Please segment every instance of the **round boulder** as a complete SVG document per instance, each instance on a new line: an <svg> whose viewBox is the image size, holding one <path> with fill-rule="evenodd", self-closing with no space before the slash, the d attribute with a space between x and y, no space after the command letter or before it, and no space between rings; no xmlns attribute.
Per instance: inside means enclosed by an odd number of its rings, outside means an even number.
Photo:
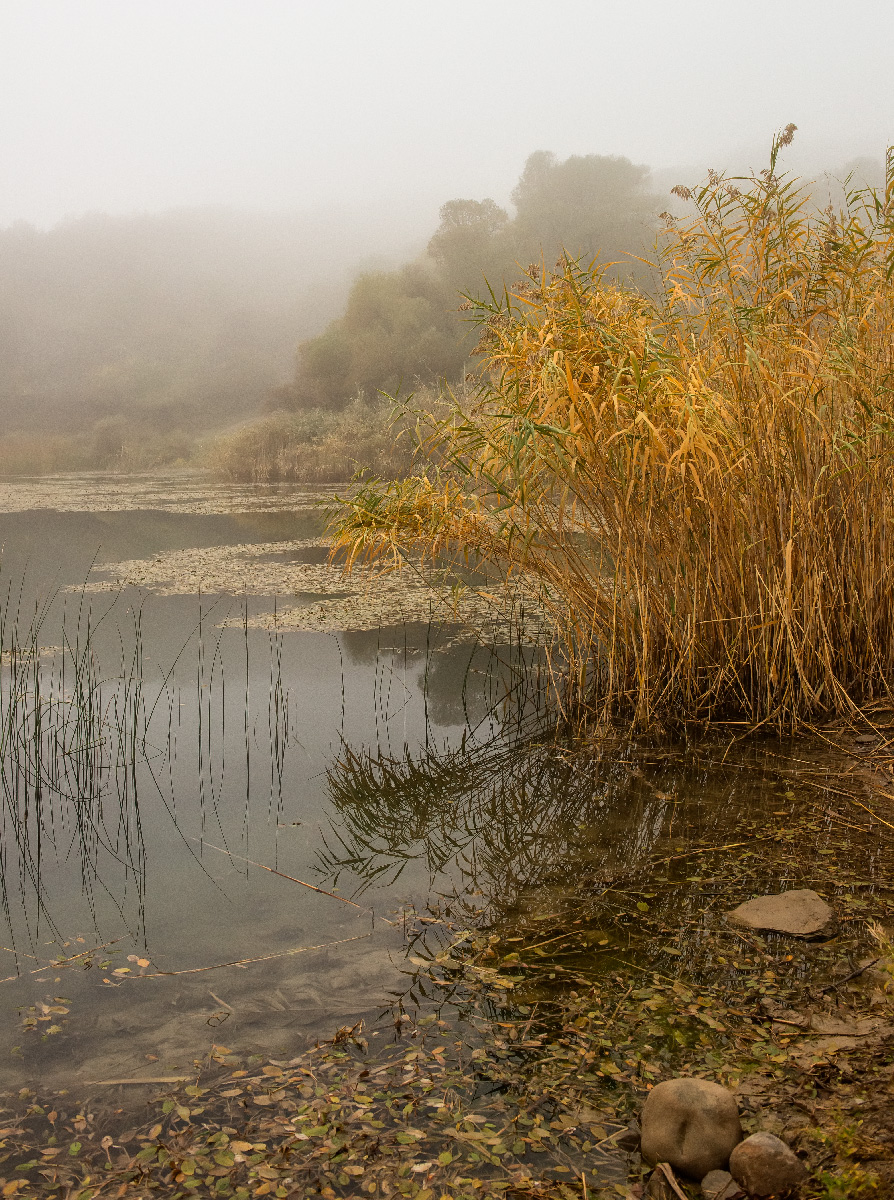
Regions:
<svg viewBox="0 0 894 1200"><path fill-rule="evenodd" d="M734 1149L730 1158L730 1171L736 1181L750 1196L759 1197L785 1195L800 1184L806 1176L806 1169L793 1152L781 1139L767 1132L758 1132L741 1141Z"/></svg>
<svg viewBox="0 0 894 1200"><path fill-rule="evenodd" d="M718 1084L699 1079L682 1077L660 1083L649 1093L643 1108L641 1120L641 1155L648 1164L667 1162L676 1170L696 1180L701 1180L713 1170L725 1168L731 1153L742 1138L742 1133L736 1101L732 1093Z"/></svg>

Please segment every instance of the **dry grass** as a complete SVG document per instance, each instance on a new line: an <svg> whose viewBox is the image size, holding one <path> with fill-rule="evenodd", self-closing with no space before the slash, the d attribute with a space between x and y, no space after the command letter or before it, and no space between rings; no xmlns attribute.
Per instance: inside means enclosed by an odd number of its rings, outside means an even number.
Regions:
<svg viewBox="0 0 894 1200"><path fill-rule="evenodd" d="M38 475L55 473L60 471L86 469L90 464L83 447L75 444L73 439L64 435L41 436L17 433L0 437L0 475Z"/></svg>
<svg viewBox="0 0 894 1200"><path fill-rule="evenodd" d="M438 466L400 483L369 485L351 500L338 523L338 542L352 553L395 566L407 552L472 552L508 574L520 572L540 585L556 625L568 698L604 718L624 713L638 724L723 718L787 730L822 714L848 712L890 688L894 669L894 150L888 152L887 193L848 192L843 211L817 211L808 188L775 173L777 153L792 138L791 126L774 140L770 169L735 185L713 173L699 189L677 189L696 209L690 220L666 218L657 267L657 294L647 295L606 282L600 269L564 262L551 274L532 268L522 287L480 309L486 382L471 404L456 400L449 415L431 420L423 449Z"/></svg>
<svg viewBox="0 0 894 1200"><path fill-rule="evenodd" d="M105 439L94 430L83 434L30 434L18 432L0 436L0 475L18 476L49 475L66 472L99 471L126 473L146 471L165 466L188 466L195 450L194 439L187 433L175 430L165 435L156 432L136 429L125 439ZM115 421L116 427L124 423Z"/></svg>
<svg viewBox="0 0 894 1200"><path fill-rule="evenodd" d="M297 482L337 483L350 480L360 468L388 478L404 476L412 465L412 447L398 436L400 430L394 426L390 407L383 402L368 402L358 398L343 411L308 410L292 413L279 411L216 439L205 458L215 476L232 481L246 483Z"/></svg>

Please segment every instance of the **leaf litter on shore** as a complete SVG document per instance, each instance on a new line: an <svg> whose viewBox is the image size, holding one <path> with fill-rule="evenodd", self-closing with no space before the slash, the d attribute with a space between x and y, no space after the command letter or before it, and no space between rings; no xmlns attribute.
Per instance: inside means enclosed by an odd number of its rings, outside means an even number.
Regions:
<svg viewBox="0 0 894 1200"><path fill-rule="evenodd" d="M894 1179L894 1138L888 1099L894 1068L890 947L879 946L877 923L894 920L894 891L888 886L894 841L829 822L830 810L817 811L812 783L779 781L786 788L784 821L744 814L721 844L690 838L662 840L636 869L601 878L569 849L567 862L550 864L519 906L504 911L482 897L477 909L461 897L447 897L424 912L404 911L409 968L406 990L395 997L390 1021L365 1032L357 1025L290 1059L247 1057L222 1046L194 1065L193 1083L151 1091L142 1114L121 1090L38 1096L26 1091L4 1098L0 1194L64 1197L234 1196L406 1196L418 1198L625 1196L642 1169L624 1134L651 1085L674 1074L694 1074L719 1081L736 1091L746 1130L767 1129L789 1140L814 1170L807 1196L883 1196L872 1181ZM781 882L823 891L839 911L840 933L820 944L732 930L722 918L735 901Z"/></svg>

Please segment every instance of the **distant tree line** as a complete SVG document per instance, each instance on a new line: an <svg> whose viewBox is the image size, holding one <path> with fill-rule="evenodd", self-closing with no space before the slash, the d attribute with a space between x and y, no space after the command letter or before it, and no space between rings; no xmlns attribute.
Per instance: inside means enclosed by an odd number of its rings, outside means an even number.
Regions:
<svg viewBox="0 0 894 1200"><path fill-rule="evenodd" d="M441 206L440 223L423 256L396 270L360 274L350 290L344 312L320 334L300 343L293 381L273 393L273 408L342 408L360 394L370 397L460 376L476 340L459 308L463 294L478 295L488 287L499 289L515 280L528 263L542 261L550 268L562 253L589 261L598 256L604 263L619 260L616 272L629 276L642 276L644 269L633 257L647 248L658 199L648 189L649 170L620 156L572 156L561 162L552 152L532 153L512 194L514 217L492 200L453 199Z"/></svg>
<svg viewBox="0 0 894 1200"><path fill-rule="evenodd" d="M37 469L43 462L65 466L116 466L133 460L134 443L154 449L149 459L182 459L199 436L258 414L270 393L289 376L296 340L319 332L342 308L359 264L372 253L386 254L386 262L405 257L412 242L402 216L375 226L373 213L246 213L208 208L121 216L94 214L69 219L46 231L21 222L0 230L0 442L0 469ZM58 438L50 455L47 438Z"/></svg>

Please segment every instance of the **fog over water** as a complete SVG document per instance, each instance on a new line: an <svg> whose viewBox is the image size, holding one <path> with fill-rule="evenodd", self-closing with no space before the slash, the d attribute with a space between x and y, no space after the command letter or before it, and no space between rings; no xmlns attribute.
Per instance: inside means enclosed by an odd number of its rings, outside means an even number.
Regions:
<svg viewBox="0 0 894 1200"><path fill-rule="evenodd" d="M491 196L504 204L526 156L532 152L620 154L660 169L695 164L739 168L763 158L771 131L793 120L800 132L788 164L812 169L882 152L894 129L894 92L890 85L890 48L894 41L894 8L883 0L860 0L845 7L830 0L757 1L745 7L686 0L671 6L651 0L622 5L596 0L560 0L547 7L529 0L421 5L406 0L307 2L303 0L207 0L118 3L111 0L5 0L0 8L0 225L21 219L44 226L86 211L127 212L209 204L270 209L349 208L405 219L409 231L429 228L441 201L455 195Z"/></svg>

